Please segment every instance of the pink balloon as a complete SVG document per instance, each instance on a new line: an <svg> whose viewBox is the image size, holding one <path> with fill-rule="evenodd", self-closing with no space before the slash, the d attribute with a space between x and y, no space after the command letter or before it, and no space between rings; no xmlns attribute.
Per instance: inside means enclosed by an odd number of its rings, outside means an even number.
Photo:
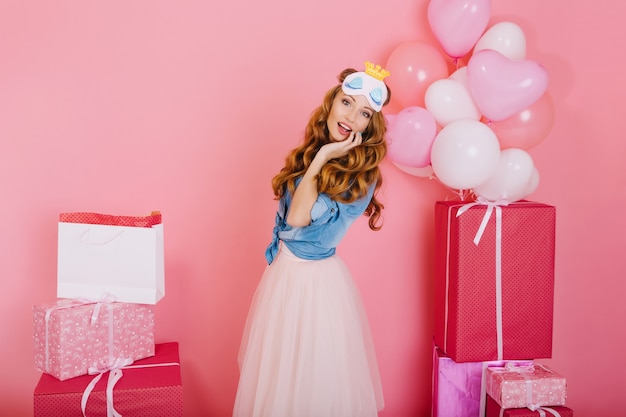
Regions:
<svg viewBox="0 0 626 417"><path fill-rule="evenodd" d="M424 95L427 88L434 80L448 77L448 65L441 53L433 46L423 42L416 41L402 43L393 50L386 63L386 69L390 71L390 76L385 80L392 93L391 100L397 102L401 107L418 106L424 106Z"/></svg>
<svg viewBox="0 0 626 417"><path fill-rule="evenodd" d="M492 129L498 138L502 149L509 148L519 148L527 150L535 146L544 140L550 131L553 125L555 114L554 105L551 97L547 91L542 97L526 109L511 117L498 122L493 122L489 124Z"/></svg>
<svg viewBox="0 0 626 417"><path fill-rule="evenodd" d="M474 46L484 31L488 24L491 12L491 4L489 0L431 0L428 6L428 21L432 31L446 53L453 58L458 58L467 54Z"/></svg>
<svg viewBox="0 0 626 417"><path fill-rule="evenodd" d="M547 73L543 67L537 63L530 60L512 61L497 51L489 49L477 51L470 59L467 68L468 87L478 107L486 118L492 121L500 121L512 116L533 104L545 93L548 80Z"/></svg>
<svg viewBox="0 0 626 417"><path fill-rule="evenodd" d="M430 157L432 145L437 131L437 126L433 117L426 109L416 106L412 106L402 110L395 116L394 123L390 125L387 132L388 148L388 156L393 163L408 167L424 167L430 164Z"/></svg>
<svg viewBox="0 0 626 417"><path fill-rule="evenodd" d="M389 130L391 127L395 122L396 114L385 114L387 113L383 114L387 127Z"/></svg>

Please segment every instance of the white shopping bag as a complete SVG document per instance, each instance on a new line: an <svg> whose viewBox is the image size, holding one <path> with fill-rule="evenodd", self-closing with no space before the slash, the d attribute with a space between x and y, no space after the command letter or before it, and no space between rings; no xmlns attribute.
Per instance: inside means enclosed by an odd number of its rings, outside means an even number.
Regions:
<svg viewBox="0 0 626 417"><path fill-rule="evenodd" d="M77 298L95 300L106 298L119 302L146 304L156 304L165 294L163 227L160 213L156 212L151 215L139 217L106 215L95 213L62 213L58 225L57 297L62 298Z"/></svg>

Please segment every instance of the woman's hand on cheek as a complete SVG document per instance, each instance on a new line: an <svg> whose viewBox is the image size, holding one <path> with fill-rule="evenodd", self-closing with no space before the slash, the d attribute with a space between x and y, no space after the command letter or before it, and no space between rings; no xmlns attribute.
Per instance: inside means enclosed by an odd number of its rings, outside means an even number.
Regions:
<svg viewBox="0 0 626 417"><path fill-rule="evenodd" d="M325 161L330 161L328 160L339 158L347 154L349 151L362 143L362 136L361 132L352 132L346 139L340 142L333 142L326 144L320 148L316 157L319 156L325 159Z"/></svg>

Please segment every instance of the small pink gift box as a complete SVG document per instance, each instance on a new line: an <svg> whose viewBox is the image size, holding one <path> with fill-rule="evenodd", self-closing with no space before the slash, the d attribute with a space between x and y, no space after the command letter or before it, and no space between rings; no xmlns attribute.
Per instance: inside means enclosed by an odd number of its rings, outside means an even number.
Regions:
<svg viewBox="0 0 626 417"><path fill-rule="evenodd" d="M565 378L542 365L535 363L534 365L520 366L509 364L502 368L487 368L486 391L498 404L503 409L528 407L532 410L542 406L565 406L566 394L566 382Z"/></svg>
<svg viewBox="0 0 626 417"><path fill-rule="evenodd" d="M155 351L154 334L154 306L146 304L94 302L69 299L60 299L55 302L35 305L33 309L34 327L34 358L35 368L62 380L87 374L90 368L99 369L107 368L114 360L122 358L136 360L153 356Z"/></svg>

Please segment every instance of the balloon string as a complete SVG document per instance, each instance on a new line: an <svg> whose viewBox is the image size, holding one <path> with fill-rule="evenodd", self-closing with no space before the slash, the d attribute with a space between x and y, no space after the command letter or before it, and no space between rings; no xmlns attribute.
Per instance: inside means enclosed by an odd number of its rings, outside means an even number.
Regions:
<svg viewBox="0 0 626 417"><path fill-rule="evenodd" d="M459 68L459 59L457 58L453 58L453 63L455 66L457 71Z"/></svg>
<svg viewBox="0 0 626 417"><path fill-rule="evenodd" d="M429 177L432 181L432 179L436 180L447 189L456 196L458 196L461 201L465 201L470 198L473 194L473 190L471 189L467 190L459 189L458 190L450 187L445 184L433 173Z"/></svg>

